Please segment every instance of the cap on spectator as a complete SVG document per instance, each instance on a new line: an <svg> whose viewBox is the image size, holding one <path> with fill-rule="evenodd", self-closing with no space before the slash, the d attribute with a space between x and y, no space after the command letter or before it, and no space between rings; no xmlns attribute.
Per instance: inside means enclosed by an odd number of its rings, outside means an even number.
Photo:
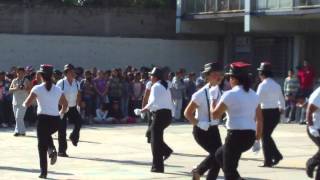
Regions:
<svg viewBox="0 0 320 180"><path fill-rule="evenodd" d="M202 73L204 74L208 74L215 71L221 71L223 70L222 66L219 62L215 61L204 65L204 69Z"/></svg>
<svg viewBox="0 0 320 180"><path fill-rule="evenodd" d="M53 66L49 64L43 64L39 66L41 67L40 68L38 72L40 73L49 74L53 74Z"/></svg>
<svg viewBox="0 0 320 180"><path fill-rule="evenodd" d="M233 76L238 76L249 75L249 67L252 65L247 63L240 61L232 63L231 63L229 67L229 69L226 73L226 75Z"/></svg>
<svg viewBox="0 0 320 180"><path fill-rule="evenodd" d="M26 66L25 71L26 71L30 72L34 70L32 66L30 65L28 66Z"/></svg>
<svg viewBox="0 0 320 180"><path fill-rule="evenodd" d="M154 67L150 73L149 71L149 75L151 76L158 77L156 78L161 79L163 74L161 69L156 67Z"/></svg>
<svg viewBox="0 0 320 180"><path fill-rule="evenodd" d="M60 70L56 69L55 69L53 73L57 75L62 75L62 72Z"/></svg>
<svg viewBox="0 0 320 180"><path fill-rule="evenodd" d="M64 71L65 73L69 71L69 70L73 70L76 68L71 64L66 64L64 67Z"/></svg>
<svg viewBox="0 0 320 180"><path fill-rule="evenodd" d="M261 62L260 67L256 70L266 72L271 72L272 70L272 66L270 62Z"/></svg>

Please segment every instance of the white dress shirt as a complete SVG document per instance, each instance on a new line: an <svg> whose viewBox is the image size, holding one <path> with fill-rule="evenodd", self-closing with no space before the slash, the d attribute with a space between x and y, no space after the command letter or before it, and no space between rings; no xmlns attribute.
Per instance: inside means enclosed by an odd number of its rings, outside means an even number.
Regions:
<svg viewBox="0 0 320 180"><path fill-rule="evenodd" d="M215 119L217 120L212 119L211 114L209 111L210 110L212 101L218 101L220 98L221 97L219 87L217 86L209 87L209 84L207 84L192 95L191 101L195 103L198 106L196 110L195 117L199 122L206 122L210 121L210 125L212 126L217 125L219 124L219 120ZM210 119L209 121L209 117L210 115ZM207 96L206 94L207 92Z"/></svg>
<svg viewBox="0 0 320 180"><path fill-rule="evenodd" d="M61 89L53 84L51 89L48 91L45 86L45 83L42 83L42 84L34 86L31 91L31 93L34 93L37 97L37 102L38 106L37 110L37 114L47 115L54 116L59 116L59 111L58 107L60 99L63 93Z"/></svg>
<svg viewBox="0 0 320 180"><path fill-rule="evenodd" d="M256 110L259 104L259 98L257 94L252 90L251 89L247 92L240 86L236 86L231 89L231 90L224 92L224 93L221 98L219 103L223 103L227 106L227 110L226 112L227 116L227 120L226 125L227 129L236 130L256 130L256 125L255 121L256 117Z"/></svg>
<svg viewBox="0 0 320 180"><path fill-rule="evenodd" d="M320 87L318 87L310 96L308 103L311 104L312 104L318 108L312 115L314 127L317 129L320 129Z"/></svg>
<svg viewBox="0 0 320 180"><path fill-rule="evenodd" d="M77 106L77 97L80 85L79 87L79 85L76 80L73 80L72 84L70 84L66 77L57 82L57 86L61 88L62 92L63 91L66 98L68 102L68 105L69 107L73 107Z"/></svg>
<svg viewBox="0 0 320 180"><path fill-rule="evenodd" d="M285 109L285 102L284 98L280 85L272 79L270 78L265 78L259 85L257 91L258 96L259 96L261 107L263 109L277 109L275 108Z"/></svg>
<svg viewBox="0 0 320 180"><path fill-rule="evenodd" d="M152 112L159 111L157 110L163 109L167 109L172 111L173 113L173 106L171 93L169 87L166 89L159 81L152 85L149 98L148 103L145 108L150 110Z"/></svg>

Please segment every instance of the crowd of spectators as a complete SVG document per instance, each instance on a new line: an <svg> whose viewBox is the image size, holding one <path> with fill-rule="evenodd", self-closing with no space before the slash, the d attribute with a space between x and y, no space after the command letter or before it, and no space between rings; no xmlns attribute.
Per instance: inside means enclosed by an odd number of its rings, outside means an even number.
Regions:
<svg viewBox="0 0 320 180"><path fill-rule="evenodd" d="M144 94L149 77L148 73L151 68L145 67L139 69L129 66L125 69L117 68L110 70L105 70L94 68L85 70L78 66L75 71L75 76L81 96L82 101L79 108L84 124L103 124L126 123L133 123L147 121L135 115L134 109L141 108ZM31 107L25 110L21 104L24 100L32 87L40 83L40 77L31 65L26 67L13 67L7 72L0 72L0 127L4 127L13 126L18 118L24 117L22 122L31 127L36 122L36 103ZM175 107L175 112L174 121L184 121L182 114L184 107L190 99L191 95L196 91L197 86L203 86L204 80L200 77L196 82L196 74L192 72L187 75L185 69L181 69L176 72L170 72L170 78L172 85L171 91L174 95L173 100ZM63 71L55 70L53 80L55 83L64 77ZM16 102L22 102L17 104Z"/></svg>
<svg viewBox="0 0 320 180"><path fill-rule="evenodd" d="M139 69L129 66L125 69L117 68L110 70L105 70L94 68L85 70L81 67L77 67L75 71L75 75L82 101L79 108L84 124L101 124L130 123L143 122L148 120L135 116L134 109L141 108L146 86L149 80L149 72L152 67L142 67ZM0 127L4 127L13 126L16 122L25 123L30 127L36 122L36 103L31 107L25 110L21 105L32 87L40 83L40 77L31 65L26 67L13 67L7 72L0 72ZM287 77L284 82L283 89L286 101L286 107L285 116L287 122L294 122L305 123L305 112L308 100L308 97L314 88L316 79L315 72L311 66L305 61L303 66L297 68L297 73L290 69ZM169 73L169 80L171 84L172 101L174 106L173 119L174 122L184 122L185 120L182 114L193 93L204 85L205 81L201 75L197 77L196 73L193 72L187 73L185 69L179 69L178 71ZM64 77L63 71L55 70L53 80L55 83ZM221 85L221 90L226 90L231 89L226 79Z"/></svg>

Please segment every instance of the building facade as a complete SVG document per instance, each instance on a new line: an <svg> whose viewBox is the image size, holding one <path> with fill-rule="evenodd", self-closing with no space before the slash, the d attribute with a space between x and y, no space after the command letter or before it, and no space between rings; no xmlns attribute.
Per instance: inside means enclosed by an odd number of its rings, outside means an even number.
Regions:
<svg viewBox="0 0 320 180"><path fill-rule="evenodd" d="M252 64L256 67L262 61L270 61L274 65L276 76L283 78L289 68L295 69L305 60L309 61L320 74L319 64L320 52L320 0L177 0L176 32L183 34L199 34L217 37L220 49L219 54L220 60L226 64L235 60L244 60Z"/></svg>

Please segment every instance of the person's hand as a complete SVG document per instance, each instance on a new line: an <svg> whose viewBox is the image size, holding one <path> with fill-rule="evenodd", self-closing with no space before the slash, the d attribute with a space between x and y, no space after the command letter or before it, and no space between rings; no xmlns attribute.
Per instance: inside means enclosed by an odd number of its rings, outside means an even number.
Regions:
<svg viewBox="0 0 320 180"><path fill-rule="evenodd" d="M280 114L282 114L284 111L284 109L280 108L279 109Z"/></svg>
<svg viewBox="0 0 320 180"><path fill-rule="evenodd" d="M59 113L61 119L63 119L65 113L61 110Z"/></svg>
<svg viewBox="0 0 320 180"><path fill-rule="evenodd" d="M310 134L314 137L320 137L320 135L318 129L317 129L313 126L309 126L308 129Z"/></svg>
<svg viewBox="0 0 320 180"><path fill-rule="evenodd" d="M258 140L256 140L252 148L252 151L256 153L258 153L259 152L261 148L260 141Z"/></svg>
<svg viewBox="0 0 320 180"><path fill-rule="evenodd" d="M136 116L141 116L142 112L141 113L141 109L134 109L134 112Z"/></svg>
<svg viewBox="0 0 320 180"><path fill-rule="evenodd" d="M206 121L199 121L197 125L199 128L205 131L209 131L208 130L210 126L210 123Z"/></svg>

